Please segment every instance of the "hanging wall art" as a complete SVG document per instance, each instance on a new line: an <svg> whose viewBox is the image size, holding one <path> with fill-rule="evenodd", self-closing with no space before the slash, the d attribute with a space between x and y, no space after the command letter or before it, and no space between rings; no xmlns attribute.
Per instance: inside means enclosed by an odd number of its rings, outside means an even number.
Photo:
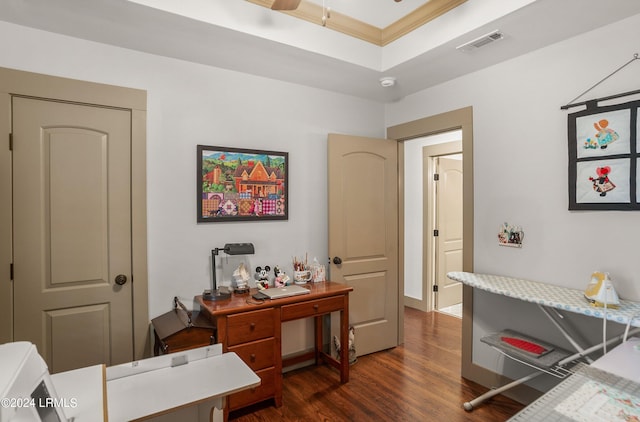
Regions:
<svg viewBox="0 0 640 422"><path fill-rule="evenodd" d="M640 202L638 172L639 155L638 134L639 123L638 118L639 100L628 103L599 107L594 104L588 104L587 109L568 115L569 163L569 210L640 210Z"/></svg>
<svg viewBox="0 0 640 422"><path fill-rule="evenodd" d="M288 220L288 153L282 152L197 145L197 222L243 221L254 220Z"/></svg>

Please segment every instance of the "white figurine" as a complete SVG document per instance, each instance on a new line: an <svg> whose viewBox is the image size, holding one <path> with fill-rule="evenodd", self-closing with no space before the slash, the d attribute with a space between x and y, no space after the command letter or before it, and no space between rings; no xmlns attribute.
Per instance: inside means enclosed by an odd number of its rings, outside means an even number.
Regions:
<svg viewBox="0 0 640 422"><path fill-rule="evenodd" d="M234 280L236 285L235 290L238 291L243 291L248 290L248 283L250 276L243 262L236 269L233 273Z"/></svg>

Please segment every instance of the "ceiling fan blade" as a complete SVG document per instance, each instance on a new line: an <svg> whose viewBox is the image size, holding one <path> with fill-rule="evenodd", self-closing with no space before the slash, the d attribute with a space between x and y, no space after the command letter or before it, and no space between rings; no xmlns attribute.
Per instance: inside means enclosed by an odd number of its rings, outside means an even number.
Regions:
<svg viewBox="0 0 640 422"><path fill-rule="evenodd" d="M271 8L273 10L293 10L297 9L298 5L300 4L301 0L275 0L272 5Z"/></svg>

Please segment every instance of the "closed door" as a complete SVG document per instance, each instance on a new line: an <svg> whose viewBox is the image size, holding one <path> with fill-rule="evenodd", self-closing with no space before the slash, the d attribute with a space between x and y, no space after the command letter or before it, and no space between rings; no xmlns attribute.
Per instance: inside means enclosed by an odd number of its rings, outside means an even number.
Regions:
<svg viewBox="0 0 640 422"><path fill-rule="evenodd" d="M455 159L444 157L437 157L437 172L440 178L436 184L436 225L438 232L436 239L436 278L435 282L438 287L438 291L436 295L436 308L439 309L454 305L462 302L462 284L449 279L446 274L453 271L462 271L463 223L462 215L463 211L462 180L462 159Z"/></svg>
<svg viewBox="0 0 640 422"><path fill-rule="evenodd" d="M13 133L14 339L32 341L48 364L50 372L59 372L100 363L109 365L132 361L133 355L131 216L131 112L126 110L18 97L12 97L12 117Z"/></svg>
<svg viewBox="0 0 640 422"><path fill-rule="evenodd" d="M398 198L397 141L330 134L328 141L329 250L332 280L345 283L354 289L350 296L349 322L355 329L356 353L362 355L393 347L398 345L398 288Z"/></svg>

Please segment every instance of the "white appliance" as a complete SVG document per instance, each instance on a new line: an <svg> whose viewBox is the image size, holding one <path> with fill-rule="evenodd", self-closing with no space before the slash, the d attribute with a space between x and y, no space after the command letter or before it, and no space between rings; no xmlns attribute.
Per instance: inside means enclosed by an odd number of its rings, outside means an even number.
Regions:
<svg viewBox="0 0 640 422"><path fill-rule="evenodd" d="M40 421L45 422L67 422L61 403L56 393L46 364L33 344L29 342L14 342L0 345L0 422Z"/></svg>

